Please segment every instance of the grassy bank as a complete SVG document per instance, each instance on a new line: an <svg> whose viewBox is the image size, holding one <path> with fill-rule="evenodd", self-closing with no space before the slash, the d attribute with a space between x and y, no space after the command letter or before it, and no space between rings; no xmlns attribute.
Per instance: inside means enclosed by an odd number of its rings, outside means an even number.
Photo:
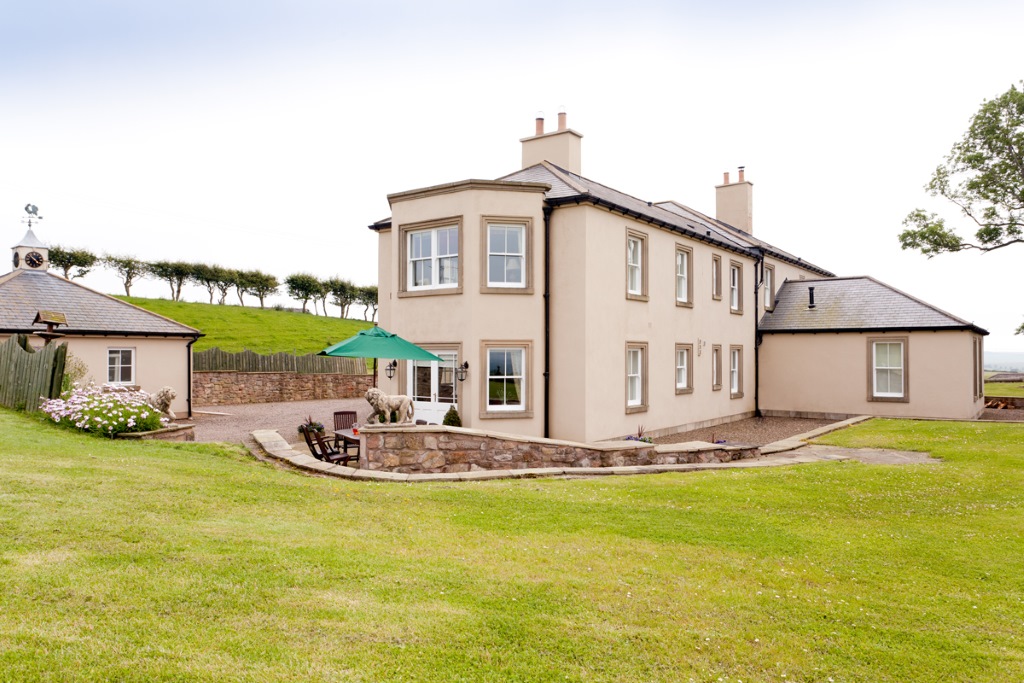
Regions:
<svg viewBox="0 0 1024 683"><path fill-rule="evenodd" d="M280 311L249 306L217 305L122 296L118 298L202 331L206 335L194 345L195 350L218 347L226 351L237 352L247 348L258 353L284 352L302 354L315 353L372 325L363 321L325 317L288 311Z"/></svg>
<svg viewBox="0 0 1024 683"><path fill-rule="evenodd" d="M189 444L121 444L61 431L5 410L0 413L0 680L477 681L1001 681L1024 679L1024 580L1019 565L1024 553L1024 428L1018 425L877 421L827 437L838 444L930 449L942 463L901 467L827 463L763 470L632 477L411 485L357 483L310 477L255 462L233 447Z"/></svg>
<svg viewBox="0 0 1024 683"><path fill-rule="evenodd" d="M985 396L1014 397L1024 397L1024 383L1000 382L986 382L984 386Z"/></svg>

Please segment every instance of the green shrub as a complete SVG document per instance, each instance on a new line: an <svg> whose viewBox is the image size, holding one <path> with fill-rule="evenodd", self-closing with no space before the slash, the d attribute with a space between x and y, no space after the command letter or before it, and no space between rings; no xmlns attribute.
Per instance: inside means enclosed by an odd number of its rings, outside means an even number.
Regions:
<svg viewBox="0 0 1024 683"><path fill-rule="evenodd" d="M443 418L442 425L448 426L461 427L462 425L460 415L453 405L446 413Z"/></svg>

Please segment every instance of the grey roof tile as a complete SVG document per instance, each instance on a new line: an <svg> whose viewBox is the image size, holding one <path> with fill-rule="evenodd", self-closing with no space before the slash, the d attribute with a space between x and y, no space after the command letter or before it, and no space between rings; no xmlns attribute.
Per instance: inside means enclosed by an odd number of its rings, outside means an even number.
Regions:
<svg viewBox="0 0 1024 683"><path fill-rule="evenodd" d="M106 295L51 273L40 271L17 270L0 278L0 332L30 332L44 330L45 325L32 325L36 314L40 310L60 311L66 315L68 324L58 328L57 332L70 333L105 332L132 335L158 335L191 337L201 335L198 330Z"/></svg>
<svg viewBox="0 0 1024 683"><path fill-rule="evenodd" d="M759 325L761 332L801 332L847 330L971 329L981 334L989 333L969 322L943 311L870 277L858 277L786 281L778 291L774 310L764 314ZM809 308L809 287L814 287L815 308Z"/></svg>

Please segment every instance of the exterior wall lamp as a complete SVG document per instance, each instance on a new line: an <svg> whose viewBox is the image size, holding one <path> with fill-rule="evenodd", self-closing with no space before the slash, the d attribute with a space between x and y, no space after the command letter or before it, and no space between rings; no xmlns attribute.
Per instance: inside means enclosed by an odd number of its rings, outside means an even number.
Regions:
<svg viewBox="0 0 1024 683"><path fill-rule="evenodd" d="M393 360L385 366L385 373L388 379L393 379L396 372L397 366L397 360Z"/></svg>
<svg viewBox="0 0 1024 683"><path fill-rule="evenodd" d="M462 383L466 379L469 366L468 360L461 365L462 366L457 366L455 371L457 380Z"/></svg>

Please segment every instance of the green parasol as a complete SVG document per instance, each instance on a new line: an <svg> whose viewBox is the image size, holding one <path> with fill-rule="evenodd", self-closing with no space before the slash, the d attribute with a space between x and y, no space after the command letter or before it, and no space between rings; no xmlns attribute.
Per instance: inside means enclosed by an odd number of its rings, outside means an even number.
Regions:
<svg viewBox="0 0 1024 683"><path fill-rule="evenodd" d="M374 387L377 383L377 358L391 358L403 360L421 360L443 362L441 358L404 339L377 326L359 331L356 335L324 349L318 355L361 358L374 358Z"/></svg>

